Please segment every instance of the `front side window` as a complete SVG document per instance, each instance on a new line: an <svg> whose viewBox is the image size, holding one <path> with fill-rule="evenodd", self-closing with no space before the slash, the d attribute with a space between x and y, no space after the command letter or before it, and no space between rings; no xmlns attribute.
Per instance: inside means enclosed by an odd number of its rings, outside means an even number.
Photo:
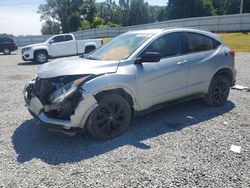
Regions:
<svg viewBox="0 0 250 188"><path fill-rule="evenodd" d="M119 36L115 38L95 51L86 58L106 61L118 61L126 59L148 39L154 34L148 33L128 33Z"/></svg>
<svg viewBox="0 0 250 188"><path fill-rule="evenodd" d="M157 52L160 54L161 58L164 58L179 55L181 54L181 38L179 33L177 32L175 33L170 33L160 37L150 44L143 53L148 52Z"/></svg>
<svg viewBox="0 0 250 188"><path fill-rule="evenodd" d="M53 41L53 43L64 42L65 41L64 36L57 36L52 39Z"/></svg>
<svg viewBox="0 0 250 188"><path fill-rule="evenodd" d="M214 42L211 38L201 34L193 33L187 33L187 37L188 47L187 51L188 53L204 51L210 50L214 49Z"/></svg>

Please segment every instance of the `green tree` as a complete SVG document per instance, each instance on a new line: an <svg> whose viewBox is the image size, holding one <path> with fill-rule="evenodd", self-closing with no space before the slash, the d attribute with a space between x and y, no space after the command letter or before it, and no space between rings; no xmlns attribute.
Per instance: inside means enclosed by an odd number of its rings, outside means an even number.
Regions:
<svg viewBox="0 0 250 188"><path fill-rule="evenodd" d="M169 19L187 18L192 17L206 16L210 16L215 14L215 11L213 7L212 2L211 0L169 0L168 3L168 13L167 15Z"/></svg>
<svg viewBox="0 0 250 188"><path fill-rule="evenodd" d="M73 23L76 21L75 17L69 18L74 13L78 12L80 7L83 5L83 1L81 0L46 0L46 3L39 6L38 11L41 15L41 20L48 21L59 22L63 33L71 31L72 29L71 30L70 24L74 25Z"/></svg>
<svg viewBox="0 0 250 188"><path fill-rule="evenodd" d="M50 21L46 21L46 22L42 24L41 33L44 35L52 35L59 34L60 32L60 24L56 22Z"/></svg>
<svg viewBox="0 0 250 188"><path fill-rule="evenodd" d="M92 23L96 13L96 5L95 0L46 0L45 4L40 5L37 12L41 14L41 20L43 20L46 22L51 21L60 23L62 32L64 33L69 32L76 31L79 27L81 25L81 21L85 19Z"/></svg>
<svg viewBox="0 0 250 188"><path fill-rule="evenodd" d="M81 24L81 20L79 15L78 13L75 13L71 14L68 18L67 22L68 26L67 27L69 32L72 32L77 31L77 30Z"/></svg>
<svg viewBox="0 0 250 188"><path fill-rule="evenodd" d="M167 16L166 10L166 6L149 6L150 19L149 22L162 21L166 20L167 19L166 14Z"/></svg>
<svg viewBox="0 0 250 188"><path fill-rule="evenodd" d="M250 0L244 0L244 7L243 12L246 13L250 13Z"/></svg>
<svg viewBox="0 0 250 188"><path fill-rule="evenodd" d="M241 0L212 0L213 7L215 8L216 12L216 14L220 15L229 14L236 14L240 13L240 6ZM244 0L244 6L243 13L249 13L250 11L250 0Z"/></svg>
<svg viewBox="0 0 250 188"><path fill-rule="evenodd" d="M91 25L89 21L87 20L82 20L81 25L80 25L78 30L87 30L91 28Z"/></svg>
<svg viewBox="0 0 250 188"><path fill-rule="evenodd" d="M150 20L150 12L148 3L145 3L144 0L131 0L129 14L129 19L128 21L129 25L133 25L142 24L148 23Z"/></svg>
<svg viewBox="0 0 250 188"><path fill-rule="evenodd" d="M226 0L212 0L212 4L214 8L217 15L221 15L225 14L226 9L225 8L225 4Z"/></svg>
<svg viewBox="0 0 250 188"><path fill-rule="evenodd" d="M129 14L130 4L130 0L119 0L119 5L121 9L122 15L121 14L122 18L122 25L127 26L129 23Z"/></svg>
<svg viewBox="0 0 250 188"><path fill-rule="evenodd" d="M84 0L82 6L80 8L80 14L83 18L87 20L91 23L93 23L95 16L96 16L97 8L95 0Z"/></svg>
<svg viewBox="0 0 250 188"><path fill-rule="evenodd" d="M92 28L100 28L104 26L105 24L105 23L104 19L99 17L95 17L93 21Z"/></svg>
<svg viewBox="0 0 250 188"><path fill-rule="evenodd" d="M98 4L97 7L98 16L104 19L107 24L109 22L114 23L119 25L122 24L122 9L114 2L116 1L110 0L105 0L107 1Z"/></svg>

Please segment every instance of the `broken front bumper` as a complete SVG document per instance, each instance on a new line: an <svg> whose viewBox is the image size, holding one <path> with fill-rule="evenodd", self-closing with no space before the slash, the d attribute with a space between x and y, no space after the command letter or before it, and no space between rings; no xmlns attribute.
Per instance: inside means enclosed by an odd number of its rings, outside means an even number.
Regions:
<svg viewBox="0 0 250 188"><path fill-rule="evenodd" d="M98 106L97 102L93 95L89 93L84 91L83 93L82 91L83 100L81 100L75 110L74 114L70 116L70 120L55 119L53 118L48 117L45 112L50 108L53 104L51 106L45 105L47 106L43 106L41 102L36 96L32 96L31 100L28 100L27 93L28 92L24 92L25 104L33 116L34 116L41 121L48 124L54 125L61 126L65 129L76 128L83 128L86 122L88 117L93 110Z"/></svg>

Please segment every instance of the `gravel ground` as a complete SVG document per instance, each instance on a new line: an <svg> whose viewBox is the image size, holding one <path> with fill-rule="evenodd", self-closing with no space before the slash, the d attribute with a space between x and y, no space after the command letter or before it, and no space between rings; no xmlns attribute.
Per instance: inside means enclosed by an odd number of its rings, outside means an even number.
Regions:
<svg viewBox="0 0 250 188"><path fill-rule="evenodd" d="M209 108L200 101L193 101L180 104L134 119L128 132L121 137L105 142L97 141L85 134L69 137L62 134L49 132L41 125L31 118L23 104L22 90L26 81L35 75L37 65L22 62L19 52L14 55L6 56L0 55L0 102L1 106L0 111L0 187L127 187L250 187L250 97L249 92L232 90L227 104L219 108ZM236 66L238 70L238 84L250 86L250 53L239 53L236 58ZM240 154L229 151L232 144L243 147Z"/></svg>

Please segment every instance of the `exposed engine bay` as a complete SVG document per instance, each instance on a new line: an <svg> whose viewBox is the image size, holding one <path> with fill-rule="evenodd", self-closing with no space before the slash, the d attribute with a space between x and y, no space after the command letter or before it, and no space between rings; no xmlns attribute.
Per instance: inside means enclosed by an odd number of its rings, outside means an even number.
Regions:
<svg viewBox="0 0 250 188"><path fill-rule="evenodd" d="M80 101L83 100L81 87L78 85L76 90L75 90L66 97L59 102L53 102L53 96L55 92L63 88L65 89L63 90L61 94L68 91L66 90L71 88L65 88L64 87L78 79L85 77L87 76L83 75L75 75L73 76L62 76L54 78L49 78L43 79L39 78L35 78L27 85L26 90L27 94L26 95L26 102L29 103L32 97L35 96L38 98L44 107L44 112L48 117L56 119L69 120L70 120L70 116L74 114L76 108L79 104Z"/></svg>

